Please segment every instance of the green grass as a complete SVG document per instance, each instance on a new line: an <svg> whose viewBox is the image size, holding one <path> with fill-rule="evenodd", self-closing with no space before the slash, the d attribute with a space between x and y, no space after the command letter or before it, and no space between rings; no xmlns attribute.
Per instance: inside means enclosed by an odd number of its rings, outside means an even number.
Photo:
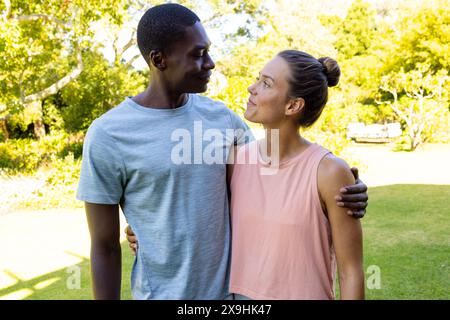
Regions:
<svg viewBox="0 0 450 320"><path fill-rule="evenodd" d="M364 237L364 250L365 270L372 265L379 266L381 273L380 289L366 289L367 299L450 299L449 273L450 232L450 186L412 185L394 185L369 189L370 202L367 216L363 219ZM66 283L70 274L64 269L27 281L20 281L11 287L0 289L0 297L26 288L34 292L25 299L92 299L88 259L85 259L78 265L81 269L81 289L67 289ZM123 266L122 299L130 299L130 274L133 258L129 251L127 244L122 244ZM55 278L53 283L41 289L34 288L38 284ZM371 275L367 273L366 279Z"/></svg>
<svg viewBox="0 0 450 320"><path fill-rule="evenodd" d="M367 299L450 299L450 270L449 266L450 246L450 186L424 185L393 185L384 187L370 188L369 193L369 208L367 216L363 219L365 268L371 265L377 265L381 272L381 289L366 290Z"/></svg>
<svg viewBox="0 0 450 320"><path fill-rule="evenodd" d="M70 274L68 268L61 269L26 281L18 279L16 284L10 287L0 289L0 297L22 290L31 290L32 294L27 296L25 299L30 300L87 300L92 299L91 281L90 274L90 260L82 257L82 262L70 267L80 267L80 288L68 289L67 283L70 282L70 277L74 275L73 270ZM130 279L131 269L134 257L131 254L127 243L122 243L122 285L121 298L131 300L131 290ZM44 288L38 289L39 285L48 281L52 283ZM10 276L15 277L11 273Z"/></svg>

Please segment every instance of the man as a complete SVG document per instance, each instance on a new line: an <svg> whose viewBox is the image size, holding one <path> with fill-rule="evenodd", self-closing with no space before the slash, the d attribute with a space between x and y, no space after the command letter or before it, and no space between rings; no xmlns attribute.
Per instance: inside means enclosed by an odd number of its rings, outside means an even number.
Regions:
<svg viewBox="0 0 450 320"><path fill-rule="evenodd" d="M140 20L137 32L138 46L151 71L151 80L147 89L133 98L128 98L93 122L89 129L84 143L82 168L77 198L84 201L91 238L91 269L95 299L120 299L121 275L121 252L119 240L119 204L139 242L131 277L133 299L226 299L228 294L230 235L228 197L226 179L226 161L206 163L200 159L207 139L200 133L210 130L218 131L225 138L221 147L214 150L225 149L225 159L232 147L246 142L242 132L248 128L240 118L223 104L195 94L206 91L211 71L215 66L208 53L210 42L204 29L195 13L178 4L165 4L149 9ZM348 193L355 193L348 199L343 195L343 202L352 200L353 206L345 206L365 211L367 197L365 184L348 187ZM173 161L180 156L179 142L182 137L185 148L181 148L183 161ZM231 130L239 132L231 138L227 133ZM195 141L188 140L193 136Z"/></svg>

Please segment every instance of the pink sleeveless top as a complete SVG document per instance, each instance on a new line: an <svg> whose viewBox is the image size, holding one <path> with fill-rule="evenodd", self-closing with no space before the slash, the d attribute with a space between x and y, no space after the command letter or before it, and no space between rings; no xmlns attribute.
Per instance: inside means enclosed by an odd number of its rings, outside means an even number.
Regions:
<svg viewBox="0 0 450 320"><path fill-rule="evenodd" d="M238 150L231 183L232 256L231 263L230 292L241 294L254 299L282 299L286 300L317 299L334 299L334 282L336 266L329 222L322 209L317 186L317 175L319 162L330 152L317 144L312 144L299 155L279 164L279 170L273 174L262 174L270 165L263 162L258 150L258 142L254 141ZM245 156L247 160L246 164L241 164ZM248 164L252 158L257 160Z"/></svg>

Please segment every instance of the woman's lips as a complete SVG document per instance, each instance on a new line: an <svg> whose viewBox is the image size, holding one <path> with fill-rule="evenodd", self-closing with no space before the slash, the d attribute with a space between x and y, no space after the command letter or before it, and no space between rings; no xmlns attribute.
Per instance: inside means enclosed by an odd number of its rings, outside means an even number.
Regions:
<svg viewBox="0 0 450 320"><path fill-rule="evenodd" d="M256 107L256 103L255 105L252 101L248 100L247 103L247 107Z"/></svg>

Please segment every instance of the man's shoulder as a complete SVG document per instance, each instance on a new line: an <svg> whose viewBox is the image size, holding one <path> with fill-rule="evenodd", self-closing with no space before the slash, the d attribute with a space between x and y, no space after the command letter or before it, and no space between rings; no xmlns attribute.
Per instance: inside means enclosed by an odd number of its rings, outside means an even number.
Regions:
<svg viewBox="0 0 450 320"><path fill-rule="evenodd" d="M130 117L134 117L135 114L125 98L122 102L115 106L110 109L97 118L92 122L91 126L95 126L104 130L107 131L111 130L111 127L117 127L117 126L121 127L127 124Z"/></svg>
<svg viewBox="0 0 450 320"><path fill-rule="evenodd" d="M195 94L195 102L196 108L200 113L205 114L211 114L215 116L221 116L220 118L224 119L230 124L232 128L243 128L247 129L245 125L243 125L243 121L236 112L227 106L224 102L217 100L204 96ZM219 120L219 117L215 118Z"/></svg>
<svg viewBox="0 0 450 320"><path fill-rule="evenodd" d="M230 112L231 110L225 103L219 100L216 100L209 97L197 94L195 94L194 96L193 94L195 107L198 108L206 110L204 111L213 112Z"/></svg>
<svg viewBox="0 0 450 320"><path fill-rule="evenodd" d="M125 98L122 102L115 106L110 109L97 118L96 121L100 123L111 121L117 121L121 119L124 115L129 114L130 108L128 103L126 99Z"/></svg>

